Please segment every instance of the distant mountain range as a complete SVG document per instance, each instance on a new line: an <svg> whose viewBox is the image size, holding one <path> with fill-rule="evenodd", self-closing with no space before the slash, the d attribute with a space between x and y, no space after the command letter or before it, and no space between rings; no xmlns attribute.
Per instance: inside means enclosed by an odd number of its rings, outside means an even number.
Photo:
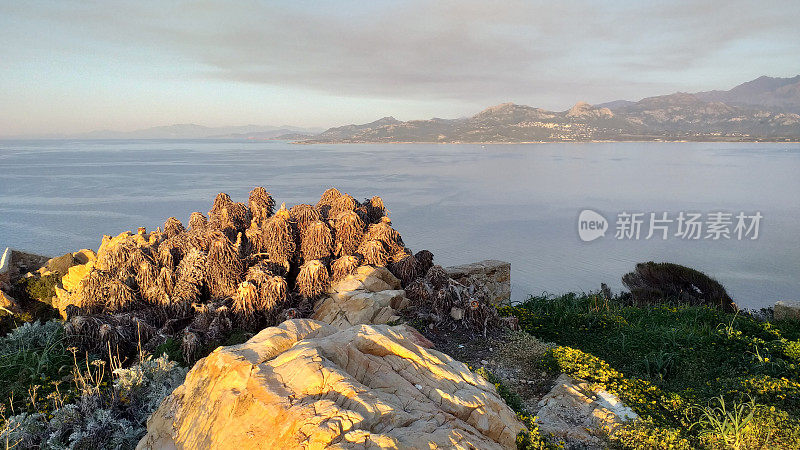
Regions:
<svg viewBox="0 0 800 450"><path fill-rule="evenodd" d="M456 119L438 119L402 121L388 116L371 123L331 128L311 138L299 140L306 143L417 142L518 142L620 140L775 141L800 141L800 75L792 78L761 77L726 91L713 91L693 93L679 93L642 99L637 102L620 100L594 106L581 101L568 110L559 112L510 103L490 107L471 117Z"/></svg>
<svg viewBox="0 0 800 450"><path fill-rule="evenodd" d="M800 75L790 78L775 78L763 76L725 91L711 91L692 93L677 93L634 101L618 100L593 106L581 101L567 111L552 111L510 103L490 107L470 117L455 119L439 119L401 121L389 116L367 124L342 126L326 129L289 126L261 126L209 127L193 124L182 124L156 127L126 132L103 130L71 135L19 136L15 138L104 139L282 139L305 143L431 142L440 143L469 142L477 143L500 142L520 142L654 140L739 141L800 141Z"/></svg>
<svg viewBox="0 0 800 450"><path fill-rule="evenodd" d="M18 136L18 138L73 139L285 139L298 139L313 136L325 130L321 128L308 128L284 125L280 126L265 126L251 125L224 127L209 127L193 124L177 124L166 126L161 126L125 132L109 130L101 130L77 134L54 134L42 136Z"/></svg>

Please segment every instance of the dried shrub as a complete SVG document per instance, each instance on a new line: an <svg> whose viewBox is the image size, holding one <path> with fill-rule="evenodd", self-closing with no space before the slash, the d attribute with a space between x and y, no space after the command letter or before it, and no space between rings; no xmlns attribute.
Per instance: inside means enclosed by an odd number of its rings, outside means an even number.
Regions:
<svg viewBox="0 0 800 450"><path fill-rule="evenodd" d="M203 286L203 281L205 277L206 255L196 249L192 249L183 259L178 266L176 270L176 277L175 286L173 290L172 304L182 307L186 307L200 298Z"/></svg>
<svg viewBox="0 0 800 450"><path fill-rule="evenodd" d="M223 238L214 240L210 246L207 258L207 263L205 273L205 281L212 299L222 299L233 296L242 277L243 268L242 263L234 246L229 240Z"/></svg>
<svg viewBox="0 0 800 450"><path fill-rule="evenodd" d="M333 261L332 265L331 276L333 282L339 281L351 274L361 265L361 261L358 255L344 255Z"/></svg>
<svg viewBox="0 0 800 450"><path fill-rule="evenodd" d="M425 276L425 280L436 290L444 288L447 284L449 279L449 275L444 269L444 268L438 265L433 265L428 271Z"/></svg>
<svg viewBox="0 0 800 450"><path fill-rule="evenodd" d="M192 363L197 359L196 357L201 347L201 341L199 337L196 333L189 331L184 331L181 341L181 351L184 361L188 363Z"/></svg>
<svg viewBox="0 0 800 450"><path fill-rule="evenodd" d="M314 206L306 204L299 204L292 207L289 211L291 219L297 226L298 234L300 237L304 236L306 230L309 225L318 221L322 220L322 216L319 211Z"/></svg>
<svg viewBox="0 0 800 450"><path fill-rule="evenodd" d="M332 253L334 241L330 228L327 223L320 221L309 223L306 228L302 239L301 250L302 257L305 261L312 260L317 260L330 257Z"/></svg>
<svg viewBox="0 0 800 450"><path fill-rule="evenodd" d="M137 299L134 290L129 286L118 279L111 278L103 288L104 292L105 308L110 311L121 311L126 310L133 306Z"/></svg>
<svg viewBox="0 0 800 450"><path fill-rule="evenodd" d="M485 335L490 327L501 322L496 308L483 299L471 296L465 304L464 323L469 327L476 330L482 330Z"/></svg>
<svg viewBox="0 0 800 450"><path fill-rule="evenodd" d="M147 260L143 260L139 265L136 274L136 283L138 287L140 297L146 302L155 305L165 305L169 303L168 296L164 286L160 281L161 269L155 264Z"/></svg>
<svg viewBox="0 0 800 450"><path fill-rule="evenodd" d="M408 257L413 257L413 254L410 249L404 248L397 251L389 256L389 265L395 264L404 259Z"/></svg>
<svg viewBox="0 0 800 450"><path fill-rule="evenodd" d="M326 216L328 218L335 218L342 213L350 211L355 211L359 205L357 201L351 196L347 194L343 194L334 200L329 209Z"/></svg>
<svg viewBox="0 0 800 450"><path fill-rule="evenodd" d="M263 252L266 247L263 235L264 232L261 224L260 224L254 219L246 230L245 235L249 254L257 254Z"/></svg>
<svg viewBox="0 0 800 450"><path fill-rule="evenodd" d="M84 310L90 312L94 312L106 309L110 311L121 311L129 308L134 305L137 299L135 292L132 288L115 277L109 272L97 270L92 270L79 284L75 296L75 305Z"/></svg>
<svg viewBox="0 0 800 450"><path fill-rule="evenodd" d="M338 256L347 255L351 255L357 251L359 246L363 239L365 225L362 219L354 211L346 211L341 213L334 219L335 239L335 254Z"/></svg>
<svg viewBox="0 0 800 450"><path fill-rule="evenodd" d="M386 266L388 259L388 253L383 243L378 240L367 240L362 243L357 251L361 256L363 264L378 266Z"/></svg>
<svg viewBox="0 0 800 450"><path fill-rule="evenodd" d="M233 328L233 325L229 315L228 308L225 306L220 306L213 311L213 318L208 328L207 336L209 340L215 341L219 341L229 334Z"/></svg>
<svg viewBox="0 0 800 450"><path fill-rule="evenodd" d="M657 263L651 262L637 264L634 271L623 276L621 281L631 292L633 300L638 304L650 304L666 302L674 302L692 305L703 305L717 307L727 312L735 312L738 308L720 283L700 271L676 264L670 263Z"/></svg>
<svg viewBox="0 0 800 450"><path fill-rule="evenodd" d="M271 195L267 192L265 188L260 186L255 188L249 193L248 205L253 219L256 223L261 224L274 214L275 202Z"/></svg>
<svg viewBox="0 0 800 450"><path fill-rule="evenodd" d="M298 291L304 298L313 298L325 292L329 285L329 277L328 270L324 264L318 260L311 260L302 265L296 281Z"/></svg>
<svg viewBox="0 0 800 450"><path fill-rule="evenodd" d="M391 254L395 254L405 249L404 245L401 237L399 233L391 227L390 222L382 221L379 223L368 226L364 239L367 241L372 240L377 240L383 242L387 250Z"/></svg>
<svg viewBox="0 0 800 450"><path fill-rule="evenodd" d="M419 278L408 284L405 288L406 295L412 303L417 306L427 305L431 300L434 294L433 288L422 278Z"/></svg>
<svg viewBox="0 0 800 450"><path fill-rule="evenodd" d="M216 196L209 213L209 217L212 217L218 214L229 205L233 203L229 195L225 193L220 193Z"/></svg>
<svg viewBox="0 0 800 450"><path fill-rule="evenodd" d="M174 270L182 259L186 251L186 243L185 236L181 235L181 236L170 238L164 241L158 246L157 255L158 262L161 267L165 267Z"/></svg>
<svg viewBox="0 0 800 450"><path fill-rule="evenodd" d="M257 286L253 283L249 281L243 281L239 285L235 294L233 297L233 311L238 314L248 316L254 315L259 309L259 295Z"/></svg>
<svg viewBox="0 0 800 450"><path fill-rule="evenodd" d="M173 295L175 284L175 272L167 267L162 267L159 272L158 280L158 284L160 288L167 294L167 302L169 299L169 297Z"/></svg>
<svg viewBox="0 0 800 450"><path fill-rule="evenodd" d="M278 307L285 305L288 299L288 284L285 278L281 276L271 276L259 284L259 307L262 312L272 315Z"/></svg>
<svg viewBox="0 0 800 450"><path fill-rule="evenodd" d="M281 264L266 260L262 260L248 268L246 278L247 280L256 279L263 279L267 276L286 276L286 268ZM264 275L253 275L259 273ZM263 277L261 278L254 278L256 277Z"/></svg>
<svg viewBox="0 0 800 450"><path fill-rule="evenodd" d="M170 217L165 221L164 226L164 234L169 238L176 236L184 232L185 228L181 222L175 217Z"/></svg>
<svg viewBox="0 0 800 450"><path fill-rule="evenodd" d="M406 286L416 279L418 275L417 269L418 265L416 259L413 255L408 255L396 262L391 264L389 268L392 273L400 280L403 286Z"/></svg>
<svg viewBox="0 0 800 450"><path fill-rule="evenodd" d="M127 264L134 252L138 251L139 247L131 237L113 243L109 242L102 245L98 251L97 257L95 265L98 269L111 272L115 274L120 272Z"/></svg>
<svg viewBox="0 0 800 450"><path fill-rule="evenodd" d="M415 258L417 263L417 272L419 276L424 276L433 265L434 256L431 251L425 250L421 250L415 254Z"/></svg>
<svg viewBox="0 0 800 450"><path fill-rule="evenodd" d="M329 188L322 194L320 199L315 206L321 211L323 210L323 207L329 207L323 212L327 213L327 211L334 203L338 198L342 196L341 192L335 188Z"/></svg>
<svg viewBox="0 0 800 450"><path fill-rule="evenodd" d="M208 221L206 217L202 213L198 212L194 212L190 214L189 222L189 226L192 231L205 231L208 225Z"/></svg>
<svg viewBox="0 0 800 450"><path fill-rule="evenodd" d="M235 202L229 205L222 212L221 216L224 220L225 224L233 228L239 232L244 231L249 225L251 221L251 214L247 204ZM226 228L224 225L222 229Z"/></svg>
<svg viewBox="0 0 800 450"><path fill-rule="evenodd" d="M386 210L382 198L378 196L373 196L372 198L364 202L365 211L368 222L372 224L377 223L386 215Z"/></svg>
<svg viewBox="0 0 800 450"><path fill-rule="evenodd" d="M292 226L287 216L282 214L280 210L274 216L269 219L263 230L262 237L264 244L264 251L267 255L270 261L281 264L289 270L291 263L294 259L296 250L296 244Z"/></svg>
<svg viewBox="0 0 800 450"><path fill-rule="evenodd" d="M90 312L96 311L101 309L105 306L106 286L115 278L108 272L95 269L88 273L80 282L73 297L75 305L83 310Z"/></svg>

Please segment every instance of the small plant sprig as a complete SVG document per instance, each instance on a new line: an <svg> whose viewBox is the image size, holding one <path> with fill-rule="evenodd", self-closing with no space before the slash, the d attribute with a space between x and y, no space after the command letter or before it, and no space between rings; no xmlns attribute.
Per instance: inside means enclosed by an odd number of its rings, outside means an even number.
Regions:
<svg viewBox="0 0 800 450"><path fill-rule="evenodd" d="M692 424L690 428L700 427L699 435L712 441L719 440L729 447L736 450L746 448L750 426L756 413L762 406L757 404L751 396L748 401L735 402L731 404L727 404L723 396L718 396L707 406L698 408L700 419Z"/></svg>

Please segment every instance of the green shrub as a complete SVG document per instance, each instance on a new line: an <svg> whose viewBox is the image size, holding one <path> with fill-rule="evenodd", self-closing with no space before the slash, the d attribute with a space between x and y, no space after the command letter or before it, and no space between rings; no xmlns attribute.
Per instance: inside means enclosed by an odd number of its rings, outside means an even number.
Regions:
<svg viewBox="0 0 800 450"><path fill-rule="evenodd" d="M622 276L622 282L630 291L634 302L641 305L667 302L672 301L683 304L696 305L703 305L721 308L726 311L731 312L735 311L735 305L721 284L707 275L694 269L673 263L657 263L651 262L637 264L634 271Z"/></svg>
<svg viewBox="0 0 800 450"><path fill-rule="evenodd" d="M62 404L51 411L43 410L18 414L9 418L0 430L0 441L19 448L101 448L134 449L146 431L146 420L171 391L183 382L187 369L179 367L165 356L153 359L148 357L126 369L118 368L113 372L114 384L108 390L96 392L84 391L75 402Z"/></svg>
<svg viewBox="0 0 800 450"><path fill-rule="evenodd" d="M715 448L726 442L721 431L713 427L711 421L702 419L707 408L721 399L730 411L730 405L742 406L742 399L753 399L754 410L747 429L747 442L774 448L792 448L789 442L800 442L800 346L796 324L763 322L746 314L731 314L712 307L671 304L638 307L627 305L623 301L589 293L583 295L571 294L555 298L533 297L521 305L501 307L501 315L516 315L521 328L542 340L560 344L545 356L552 368L600 385L618 396L643 418L641 423L628 425L612 437L612 444L626 448L637 448L636 441L663 441L674 447Z"/></svg>
<svg viewBox="0 0 800 450"><path fill-rule="evenodd" d="M55 287L60 283L61 275L54 273L47 276L22 278L16 283L15 292L19 300L38 300L50 304L53 296L55 296Z"/></svg>
<svg viewBox="0 0 800 450"><path fill-rule="evenodd" d="M59 321L26 323L15 329L6 336L0 339L0 397L3 401L0 408L6 408L6 413L32 412L51 404L50 397L57 392L68 398L72 396L70 383L66 383L62 380L70 375L73 365L73 355L66 349L63 326Z"/></svg>

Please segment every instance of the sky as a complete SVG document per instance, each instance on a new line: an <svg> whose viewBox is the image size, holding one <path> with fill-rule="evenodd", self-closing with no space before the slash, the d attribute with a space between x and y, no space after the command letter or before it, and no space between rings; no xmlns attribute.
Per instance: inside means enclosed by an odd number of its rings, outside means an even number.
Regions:
<svg viewBox="0 0 800 450"><path fill-rule="evenodd" d="M222 126L253 124L326 127L370 121L390 115L402 120L469 116L491 105L510 102L564 111L579 100L595 104L618 99L636 100L653 95L729 88L762 75L788 77L800 74L800 3L796 1L472 1L236 1L139 1L0 0L0 136L87 132L100 129L129 130L180 123Z"/></svg>

